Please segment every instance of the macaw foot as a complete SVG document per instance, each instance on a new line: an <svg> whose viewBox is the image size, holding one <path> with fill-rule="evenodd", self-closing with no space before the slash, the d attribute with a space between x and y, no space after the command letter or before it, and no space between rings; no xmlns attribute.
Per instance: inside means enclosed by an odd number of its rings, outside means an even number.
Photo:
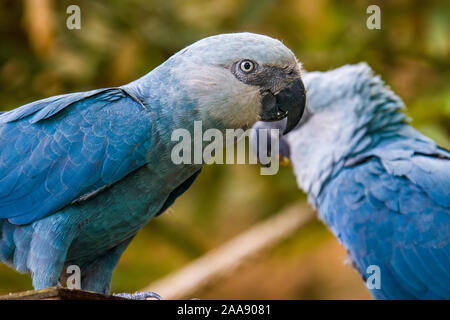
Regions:
<svg viewBox="0 0 450 320"><path fill-rule="evenodd" d="M154 292L148 291L146 292L135 292L134 294L126 293L114 293L113 296L115 296L133 300L151 300L149 299L156 300L163 300L163 298L158 294Z"/></svg>

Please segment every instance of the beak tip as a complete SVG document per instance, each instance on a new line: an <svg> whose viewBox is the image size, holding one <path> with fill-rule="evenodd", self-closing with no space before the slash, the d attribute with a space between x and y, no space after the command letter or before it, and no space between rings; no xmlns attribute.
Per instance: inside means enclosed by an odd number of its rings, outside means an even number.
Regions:
<svg viewBox="0 0 450 320"><path fill-rule="evenodd" d="M300 121L304 112L306 101L305 88L303 83L301 79L297 79L291 84L289 99L286 100L288 106L287 110L288 112L287 117L287 121L285 129L283 135L287 134L295 128Z"/></svg>

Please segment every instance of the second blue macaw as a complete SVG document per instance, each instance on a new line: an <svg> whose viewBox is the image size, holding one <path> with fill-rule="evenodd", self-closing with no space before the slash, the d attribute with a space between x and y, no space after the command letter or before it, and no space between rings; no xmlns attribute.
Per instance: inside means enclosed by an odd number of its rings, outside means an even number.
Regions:
<svg viewBox="0 0 450 320"><path fill-rule="evenodd" d="M378 299L450 299L450 153L411 127L402 111L403 103L365 63L350 65L326 72L308 72L303 75L307 91L305 115L298 126L280 140L280 153L291 160L299 185L308 195L309 201L318 210L320 218L325 222L347 250L351 261L367 283L372 295ZM258 122L255 126L258 132L261 128L282 128L284 121L270 123Z"/></svg>
<svg viewBox="0 0 450 320"><path fill-rule="evenodd" d="M297 60L293 53L279 41L266 36L247 33L217 35L203 39L182 50L145 76L125 86L56 96L28 104L0 115L0 260L23 272L31 273L34 287L38 289L56 285L67 276L65 271L67 266L76 265L81 269L81 289L105 293L109 292L111 275L121 255L138 231L153 217L161 213L189 188L201 170L201 164L175 164L171 158L171 150L178 141L172 141L171 136L174 129L183 128L192 133L195 121L202 121L203 129L214 128L221 130L251 127L258 119L271 120L288 119L287 132L296 124L302 115L304 104L304 91Z"/></svg>

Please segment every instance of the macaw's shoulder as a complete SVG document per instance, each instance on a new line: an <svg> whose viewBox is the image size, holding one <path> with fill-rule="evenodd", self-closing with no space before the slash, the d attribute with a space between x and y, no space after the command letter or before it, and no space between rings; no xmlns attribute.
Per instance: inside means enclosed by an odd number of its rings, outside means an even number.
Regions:
<svg viewBox="0 0 450 320"><path fill-rule="evenodd" d="M367 159L374 157L379 160L383 168L389 175L406 178L409 182L420 187L425 192L436 202L444 207L450 207L450 152L438 146L431 140L416 132L416 137L408 139L400 139L389 141L389 139L378 147L370 150L346 162L352 167L352 163L364 162Z"/></svg>
<svg viewBox="0 0 450 320"><path fill-rule="evenodd" d="M145 164L147 152L151 144L151 118L142 103L122 88L111 88L57 96L31 103L0 115L0 218L7 218L13 224L27 224L53 213L81 197L111 184Z"/></svg>
<svg viewBox="0 0 450 320"><path fill-rule="evenodd" d="M59 112L75 103L79 103L85 99L94 97L99 100L108 101L108 100L113 101L126 97L131 98L137 102L139 101L128 93L128 92L121 88L105 88L103 89L99 89L83 92L78 92L54 96L29 103L15 109L1 113L0 123L5 123L17 121L27 117L31 123L35 123L41 120L50 118L51 117Z"/></svg>
<svg viewBox="0 0 450 320"><path fill-rule="evenodd" d="M319 210L322 217L346 248L363 277L368 277L367 268L372 265L379 266L381 274L381 289L371 290L375 297L397 299L450 298L450 276L447 269L450 262L450 207L448 195L450 159L446 158L445 151L435 153L411 153L408 157L404 155L400 156L401 150L391 153L392 157L372 155L345 167L325 188L319 206Z"/></svg>

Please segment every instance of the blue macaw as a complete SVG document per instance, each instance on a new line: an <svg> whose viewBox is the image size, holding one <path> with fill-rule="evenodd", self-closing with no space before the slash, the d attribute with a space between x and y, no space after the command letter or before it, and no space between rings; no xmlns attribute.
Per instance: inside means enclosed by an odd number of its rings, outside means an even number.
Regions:
<svg viewBox="0 0 450 320"><path fill-rule="evenodd" d="M293 165L299 187L305 191L311 204L318 210L319 216L329 227L346 249L355 267L366 281L373 297L377 299L450 299L450 153L410 126L404 113L402 100L385 86L379 76L374 76L368 64L362 63L357 65L348 65L326 72L310 72L303 75L307 92L305 114L296 128L286 135L280 135L280 158L287 157ZM258 122L255 127L257 133L263 128L281 129L283 121L270 123ZM371 275L378 276L379 285Z"/></svg>
<svg viewBox="0 0 450 320"><path fill-rule="evenodd" d="M279 41L266 36L248 33L237 33L214 36L198 41L177 53L145 76L124 86L56 96L30 103L0 115L0 261L7 263L19 271L31 273L34 287L38 289L56 285L64 280L66 267L70 265L78 265L81 271L81 289L109 293L112 273L120 257L137 232L153 217L161 213L189 188L201 170L202 164L175 164L171 159L171 150L178 141L172 141L171 134L176 128L183 128L192 133L195 121L202 121L203 129L215 128L220 130L251 127L258 119L269 120L288 119L287 132L296 125L303 112L305 93L297 60L293 53Z"/></svg>

